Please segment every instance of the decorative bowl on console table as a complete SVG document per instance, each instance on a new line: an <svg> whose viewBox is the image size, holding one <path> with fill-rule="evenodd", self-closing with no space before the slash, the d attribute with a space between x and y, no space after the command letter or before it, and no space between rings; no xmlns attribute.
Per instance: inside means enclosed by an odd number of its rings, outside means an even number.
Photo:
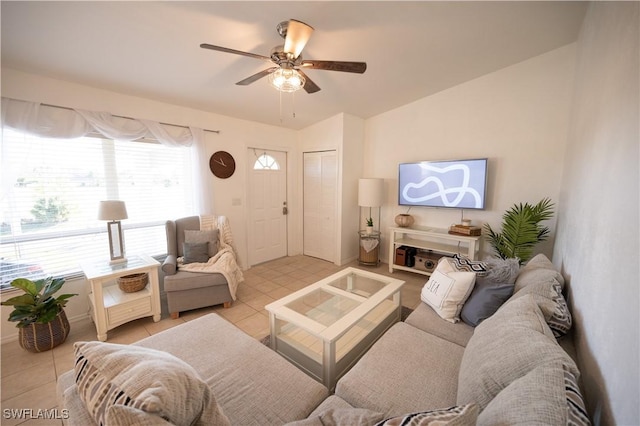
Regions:
<svg viewBox="0 0 640 426"><path fill-rule="evenodd" d="M408 214L398 214L395 218L395 223L400 227L409 227L413 225L414 223L414 217Z"/></svg>

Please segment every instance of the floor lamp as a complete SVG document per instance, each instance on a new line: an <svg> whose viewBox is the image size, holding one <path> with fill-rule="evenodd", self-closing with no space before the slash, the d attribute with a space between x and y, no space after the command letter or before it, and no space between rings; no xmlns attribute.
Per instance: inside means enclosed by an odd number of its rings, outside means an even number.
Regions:
<svg viewBox="0 0 640 426"><path fill-rule="evenodd" d="M121 220L129 218L128 217L124 201L112 200L100 201L98 216L98 220L104 220L109 221L107 224L108 229L110 256L111 260L110 264L122 263L127 261L124 254L124 244L120 219Z"/></svg>
<svg viewBox="0 0 640 426"><path fill-rule="evenodd" d="M358 195L358 203L360 207L360 217L362 217L362 207L368 207L369 211L367 219L367 226L364 231L359 231L359 251L358 262L362 265L367 265L374 266L379 264L379 257L380 232L374 230L373 224L377 223L378 229L380 229L380 208L383 202L384 194L383 187L384 179L369 178L359 180ZM372 213L372 207L378 209L377 222L368 223L373 222Z"/></svg>
<svg viewBox="0 0 640 426"><path fill-rule="evenodd" d="M374 207L378 207L378 218L377 216L378 229L380 229L380 208L383 202L384 188L384 180L379 178L365 178L359 179L358 200L358 205L361 207L369 207L369 213L368 218L372 218L371 212Z"/></svg>

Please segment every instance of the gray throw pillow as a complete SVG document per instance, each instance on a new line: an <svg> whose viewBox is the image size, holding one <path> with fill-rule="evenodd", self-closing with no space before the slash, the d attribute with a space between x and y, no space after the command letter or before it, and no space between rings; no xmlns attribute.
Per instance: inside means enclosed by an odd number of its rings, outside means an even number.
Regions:
<svg viewBox="0 0 640 426"><path fill-rule="evenodd" d="M208 253L209 257L213 257L218 251L219 229L213 230L184 230L185 238L185 242L190 243L201 243L208 242Z"/></svg>
<svg viewBox="0 0 640 426"><path fill-rule="evenodd" d="M477 277L476 284L471 294L461 310L461 319L466 323L474 327L495 313L502 305L507 300L511 297L514 289L514 284L503 284L494 282L483 277Z"/></svg>
<svg viewBox="0 0 640 426"><path fill-rule="evenodd" d="M189 243L185 242L183 245L183 264L194 263L205 263L209 260L208 249L208 242L200 243Z"/></svg>

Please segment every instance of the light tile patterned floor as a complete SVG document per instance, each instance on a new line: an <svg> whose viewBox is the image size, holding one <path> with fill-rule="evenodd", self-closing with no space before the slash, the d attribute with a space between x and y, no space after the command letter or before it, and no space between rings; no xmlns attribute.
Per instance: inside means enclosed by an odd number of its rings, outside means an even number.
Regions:
<svg viewBox="0 0 640 426"><path fill-rule="evenodd" d="M264 309L265 305L336 272L342 268L325 261L304 256L283 258L255 266L244 272L245 280L239 287L236 300L231 308L225 309L220 305L182 313L178 319L172 320L165 311L162 320L155 324L150 317L133 321L108 332L108 341L114 343L129 344L172 327L213 312L219 314L251 336L260 339L269 333L268 313ZM50 351L38 354L32 354L20 348L16 341L1 345L1 391L2 425L61 425L61 420L43 419L18 420L7 416L7 409L32 409L31 416L35 417L39 410L57 409L55 385L58 376L73 368L73 343L77 341L96 340L96 331L90 319L71 323L71 332L66 342ZM402 305L414 308L420 301L420 292L427 278L421 275L396 270L392 277L407 281L402 290ZM361 266L354 262L348 265L390 276L387 265L383 264L377 267ZM50 410L47 414L56 413Z"/></svg>

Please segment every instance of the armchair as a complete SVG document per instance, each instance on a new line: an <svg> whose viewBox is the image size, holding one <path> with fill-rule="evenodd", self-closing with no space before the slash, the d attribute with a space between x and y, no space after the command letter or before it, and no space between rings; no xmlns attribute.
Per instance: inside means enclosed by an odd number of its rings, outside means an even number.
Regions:
<svg viewBox="0 0 640 426"><path fill-rule="evenodd" d="M219 304L223 304L225 308L230 308L233 299L227 281L221 273L203 273L178 270L177 265L177 258L183 256L183 244L185 240L185 230L192 230L196 231L200 229L200 220L198 216L192 216L174 220L167 221L165 226L167 241L167 257L163 263L162 269L165 274L164 281L164 289L166 293L169 311L173 319L177 319L180 312Z"/></svg>

